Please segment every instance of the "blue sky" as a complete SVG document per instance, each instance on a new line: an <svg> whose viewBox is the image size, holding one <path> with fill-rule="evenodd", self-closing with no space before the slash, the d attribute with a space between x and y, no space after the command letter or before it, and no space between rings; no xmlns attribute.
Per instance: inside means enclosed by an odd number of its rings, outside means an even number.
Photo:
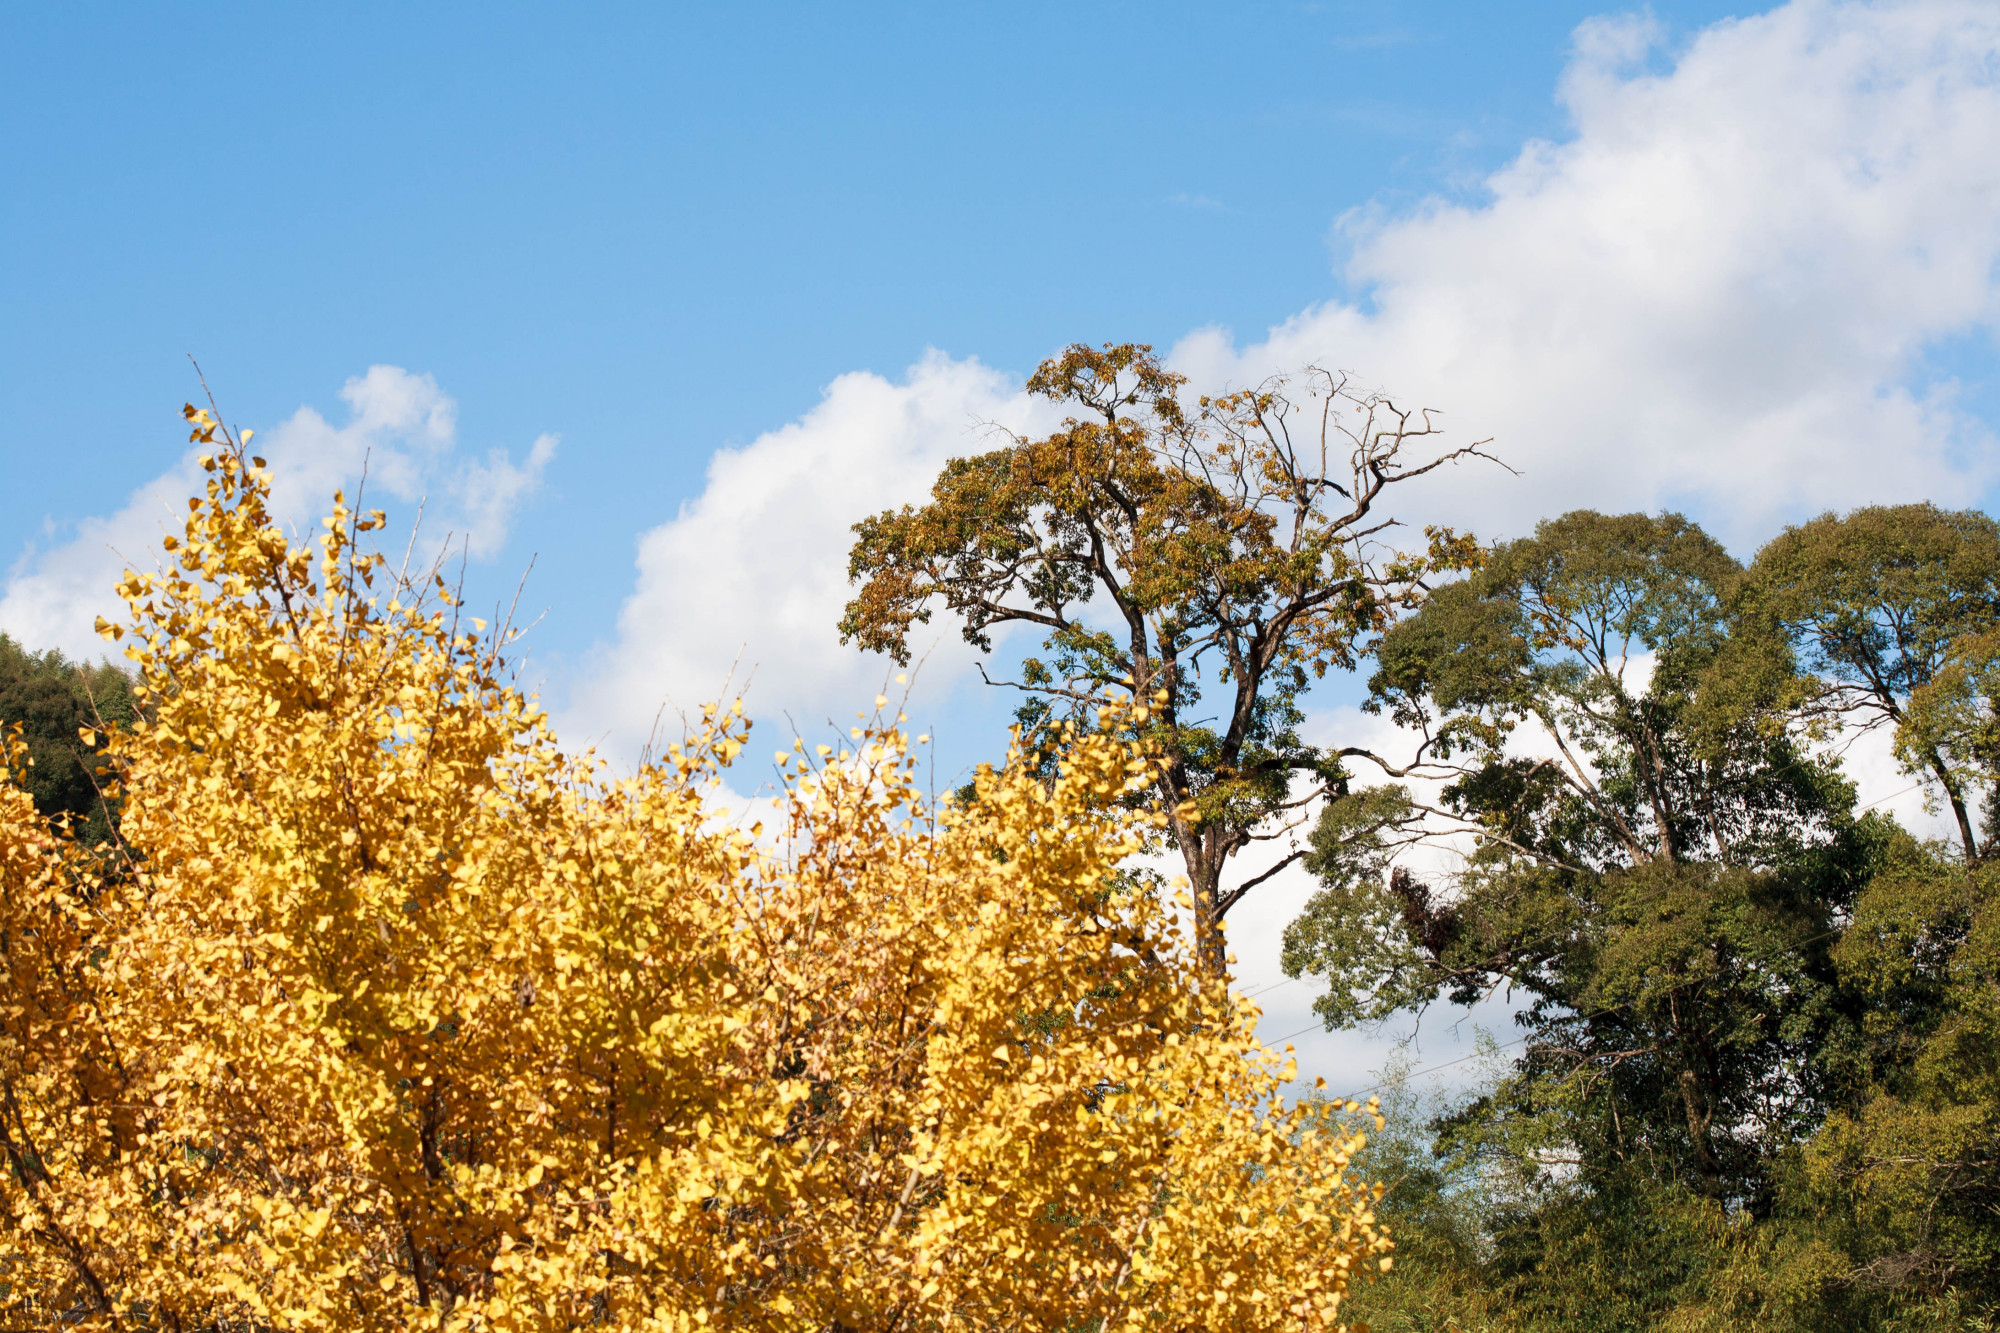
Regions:
<svg viewBox="0 0 2000 1333"><path fill-rule="evenodd" d="M1502 536L1567 507L1688 509L1744 554L1786 520L1880 498L1987 504L2000 469L1994 346L2000 249L2000 13L1983 3L1795 4L1772 9L1370 3L1111 6L10 6L0 17L8 58L0 369L9 401L0 507L0 626L31 643L81 647L122 557L140 559L188 478L177 414L198 356L227 414L269 440L301 521L369 457L372 492L472 537L474 597L506 596L532 556L533 673L572 735L629 757L663 702L691 705L754 665L751 709L773 730L866 702L883 672L833 643L849 522L920 494L944 456L980 447L977 422L1037 423L1016 389L1037 360L1073 340L1150 340L1207 388L1318 360L1426 402L1521 469L1442 479L1411 514ZM993 750L1002 710L944 634L918 695L948 773ZM1266 976L1287 907L1275 884L1266 910L1239 925L1247 975ZM1331 740L1367 730L1346 681L1319 696L1311 725ZM1328 1071L1374 1057L1336 1042L1308 1052ZM1881 758L1858 757L1873 795L1903 784Z"/></svg>
<svg viewBox="0 0 2000 1333"><path fill-rule="evenodd" d="M508 555L534 548L550 602L549 647L589 642L615 613L634 535L697 490L708 454L798 416L843 371L899 372L932 346L1021 373L1065 341L1139 338L1166 344L1207 323L1254 332L1337 290L1334 219L1353 207L1467 190L1529 138L1563 129L1551 92L1583 5L438 6L9 6L6 17L11 174L4 221L9 277L0 369L13 402L45 404L12 427L0 530L6 551L153 475L177 448L170 413L190 390L185 353L198 355L232 416L272 423L377 362L430 373L459 401L462 439L476 449L560 431L564 453ZM1691 4L1657 11L1681 28L1727 11ZM54 425L85 449L49 448Z"/></svg>

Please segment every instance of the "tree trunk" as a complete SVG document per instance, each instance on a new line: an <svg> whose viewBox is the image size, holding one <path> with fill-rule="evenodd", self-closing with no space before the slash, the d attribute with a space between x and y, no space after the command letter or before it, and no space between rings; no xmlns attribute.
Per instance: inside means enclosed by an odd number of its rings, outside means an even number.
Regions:
<svg viewBox="0 0 2000 1333"><path fill-rule="evenodd" d="M1194 905L1196 958L1204 980L1214 978L1225 989L1229 980L1229 962L1222 918L1220 885L1225 859L1215 831L1203 830L1180 839Z"/></svg>
<svg viewBox="0 0 2000 1333"><path fill-rule="evenodd" d="M1184 771L1176 762L1166 765L1159 786L1173 838L1181 853L1193 904L1195 957L1206 988L1209 978L1217 979L1219 995L1228 985L1228 956L1223 930L1221 880L1230 847L1221 829L1196 823L1181 812L1193 793Z"/></svg>
<svg viewBox="0 0 2000 1333"><path fill-rule="evenodd" d="M1938 754L1934 750L1928 753L1929 765L1945 791L1956 821L1968 867L1974 864L1979 860L1977 843L1969 818L1968 812L1961 793Z"/></svg>

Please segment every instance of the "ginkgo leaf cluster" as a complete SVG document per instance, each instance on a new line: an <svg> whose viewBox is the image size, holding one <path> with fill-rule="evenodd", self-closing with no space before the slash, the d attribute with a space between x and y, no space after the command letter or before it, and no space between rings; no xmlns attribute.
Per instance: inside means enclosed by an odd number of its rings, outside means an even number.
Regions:
<svg viewBox="0 0 2000 1333"><path fill-rule="evenodd" d="M337 502L312 544L295 544L270 516L268 471L205 412L188 409L208 477L161 572L124 576L128 624L103 628L127 646L144 709L97 751L122 815L108 852L43 819L14 782L0 792L0 1302L14 1327L342 1329L1307 1329L1336 1327L1349 1282L1387 1267L1389 1243L1347 1167L1363 1135L1278 1099L1289 1062L1253 1039L1254 1008L1202 989L1178 908L1124 868L1154 819L1122 798L1151 780L1132 725L1076 735L1053 782L1022 763L980 773L977 801L927 806L899 719L856 727L851 748L819 760L795 745L776 828L742 827L706 798L749 732L738 708L709 708L688 737L627 778L559 747L545 715L507 674L504 630L470 617L435 573L411 578L366 544L383 517Z"/></svg>

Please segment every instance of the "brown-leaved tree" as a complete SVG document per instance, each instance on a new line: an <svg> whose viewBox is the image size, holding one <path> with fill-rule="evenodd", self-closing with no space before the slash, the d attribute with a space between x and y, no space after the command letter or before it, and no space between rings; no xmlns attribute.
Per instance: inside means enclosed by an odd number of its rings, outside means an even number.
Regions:
<svg viewBox="0 0 2000 1333"><path fill-rule="evenodd" d="M1364 750L1308 744L1299 734L1299 696L1330 669L1352 669L1376 636L1425 597L1429 580L1476 562L1472 539L1432 526L1416 550L1396 546L1383 495L1454 460L1485 456L1478 445L1413 454L1441 432L1429 412L1409 409L1323 369L1270 379L1257 388L1182 404L1183 377L1166 369L1145 345L1072 346L1029 378L1028 391L1077 410L1056 432L948 463L928 504L879 514L857 525L849 576L861 585L840 623L844 638L907 662L910 632L941 603L977 647L990 651L993 628L1017 622L1045 631L1045 655L1028 658L1014 687L1029 696L1019 715L1031 740L1054 722L1090 711L1111 688L1156 705L1147 735L1160 757L1149 797L1167 816L1166 840L1180 851L1193 892L1200 952L1212 976L1226 968L1222 919L1255 885L1304 853L1296 850L1262 873L1225 887L1228 860L1256 840L1283 836L1288 818L1348 781L1341 761Z"/></svg>

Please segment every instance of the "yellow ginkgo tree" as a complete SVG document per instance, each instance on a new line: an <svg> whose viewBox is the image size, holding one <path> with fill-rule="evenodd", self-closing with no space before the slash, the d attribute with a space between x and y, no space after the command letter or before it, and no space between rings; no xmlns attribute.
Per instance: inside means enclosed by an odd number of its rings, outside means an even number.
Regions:
<svg viewBox="0 0 2000 1333"><path fill-rule="evenodd" d="M383 518L337 503L313 546L294 546L268 514L268 472L207 412L188 409L209 479L160 573L124 576L129 624L105 627L136 665L143 717L102 744L101 773L122 811L113 844L87 847L38 816L16 781L0 791L0 1302L9 1326L175 1329L1315 1329L1336 1327L1348 1283L1389 1265L1370 1191L1345 1174L1362 1137L1278 1099L1286 1061L1255 1043L1247 1001L1202 999L1177 909L1124 869L1149 830L1122 796L1148 781L1150 757L1107 734L1076 734L1052 783L1021 764L980 774L977 801L926 806L895 723L859 728L841 753L789 752L780 828L733 825L705 796L748 734L738 709L710 708L694 734L627 779L560 749L542 712L508 682L503 632L464 615L443 582L398 575L364 543Z"/></svg>

